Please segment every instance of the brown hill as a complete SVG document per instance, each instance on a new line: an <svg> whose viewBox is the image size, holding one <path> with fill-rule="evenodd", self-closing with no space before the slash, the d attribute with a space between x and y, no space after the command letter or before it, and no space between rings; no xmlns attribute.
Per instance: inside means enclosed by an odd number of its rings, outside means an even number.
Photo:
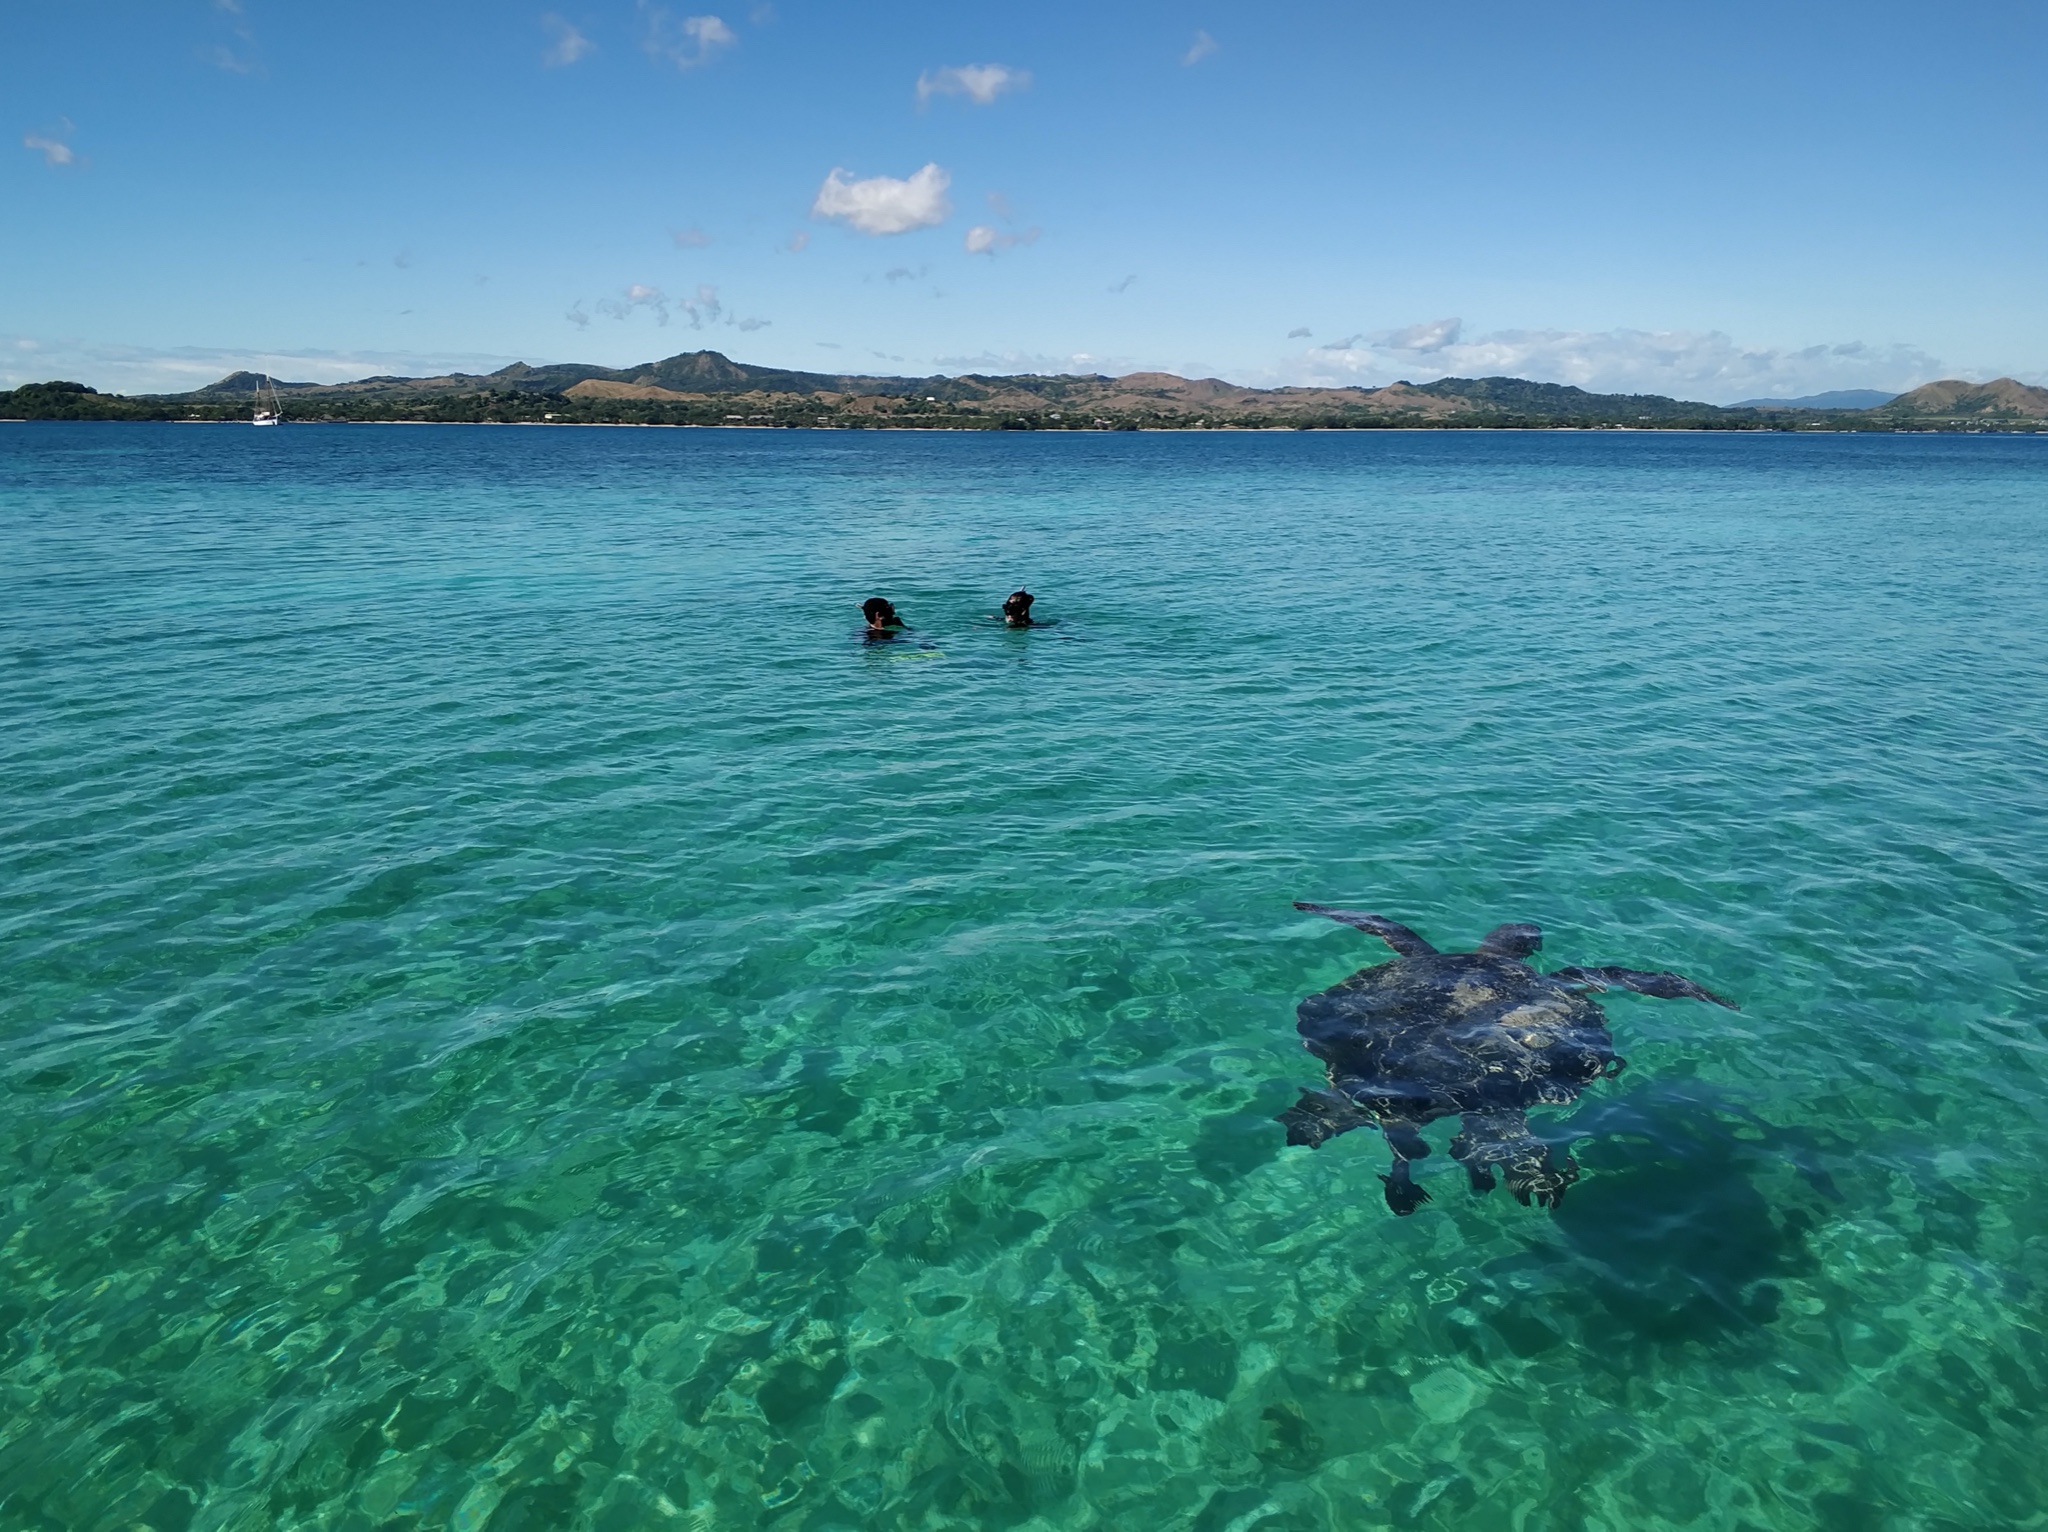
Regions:
<svg viewBox="0 0 2048 1532"><path fill-rule="evenodd" d="M619 399L656 399L701 401L711 397L705 394L682 392L644 383L632 383L593 378L587 378L562 391L564 396L571 399L594 398Z"/></svg>
<svg viewBox="0 0 2048 1532"><path fill-rule="evenodd" d="M1887 414L1949 417L1984 416L2017 416L2048 420L2048 389L2023 384L2011 378L2001 378L1982 385L1961 380L1943 380L1925 384L1894 400L1881 411Z"/></svg>

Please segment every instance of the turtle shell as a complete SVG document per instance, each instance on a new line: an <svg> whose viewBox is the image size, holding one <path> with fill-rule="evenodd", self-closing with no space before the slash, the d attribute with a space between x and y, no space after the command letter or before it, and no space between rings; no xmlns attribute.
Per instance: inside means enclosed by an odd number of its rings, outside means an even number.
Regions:
<svg viewBox="0 0 2048 1532"><path fill-rule="evenodd" d="M1620 1070L1604 1013L1590 997L1513 959L1483 954L1432 954L1405 958L1368 968L1299 1003L1297 1026L1307 1048L1328 1064L1332 1084L1361 1107L1384 1116L1424 1118L1456 1112L1514 1109L1571 1101L1589 1081Z"/></svg>

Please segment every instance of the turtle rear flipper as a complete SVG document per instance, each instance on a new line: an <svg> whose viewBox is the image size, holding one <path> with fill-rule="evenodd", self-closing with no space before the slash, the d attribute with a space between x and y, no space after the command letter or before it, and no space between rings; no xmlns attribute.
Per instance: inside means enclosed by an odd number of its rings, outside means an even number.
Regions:
<svg viewBox="0 0 2048 1532"><path fill-rule="evenodd" d="M1293 906L1302 912L1321 915L1383 939L1402 957L1426 956L1435 954L1438 950L1408 927L1380 915L1342 910L1311 902L1295 901Z"/></svg>
<svg viewBox="0 0 2048 1532"><path fill-rule="evenodd" d="M1292 1146L1319 1147L1330 1139L1357 1128L1374 1124L1376 1119L1356 1106L1350 1099L1338 1092L1303 1089L1298 1102L1274 1118L1287 1128L1287 1143Z"/></svg>
<svg viewBox="0 0 2048 1532"><path fill-rule="evenodd" d="M1689 979L1671 972L1653 972L1610 966L1588 968L1575 966L1558 970L1549 976L1562 982L1582 984L1601 990L1618 987L1656 998L1687 998L1704 1000L1731 1010L1739 1010L1738 1006Z"/></svg>
<svg viewBox="0 0 2048 1532"><path fill-rule="evenodd" d="M1499 1168L1511 1193L1523 1204L1556 1209L1569 1186L1579 1178L1579 1168L1567 1150L1560 1155L1530 1132L1525 1115L1518 1111L1469 1112L1462 1117L1461 1130L1451 1144L1451 1154L1466 1168L1474 1192L1487 1193L1495 1188L1494 1168Z"/></svg>
<svg viewBox="0 0 2048 1532"><path fill-rule="evenodd" d="M1413 1179L1408 1159L1397 1155L1392 1165L1391 1174L1381 1175L1386 1203L1397 1216L1407 1216L1431 1199L1430 1193Z"/></svg>

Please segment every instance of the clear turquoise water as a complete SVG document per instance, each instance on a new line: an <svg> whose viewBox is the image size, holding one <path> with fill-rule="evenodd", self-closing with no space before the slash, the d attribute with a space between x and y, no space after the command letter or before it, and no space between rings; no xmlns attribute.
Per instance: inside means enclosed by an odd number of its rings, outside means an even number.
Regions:
<svg viewBox="0 0 2048 1532"><path fill-rule="evenodd" d="M0 430L0 1528L66 1529L915 1527L1956 1529L2044 1524L2048 1110L2041 930L2048 889L2048 441L1533 435L1033 436L52 425ZM1286 1150L1271 1115L1317 1074L1293 1033L1294 1004L1385 950L1289 907L1297 897L1364 904L1455 948L1513 917L1542 923L1551 961L1677 968L1744 1006L1607 998L1628 1073L1553 1114L1587 1171L1557 1216L1465 1192L1438 1125L1420 1214L1387 1214L1372 1135ZM1060 626L1020 635L982 620L1022 580ZM919 634L864 647L854 605L890 594Z"/></svg>

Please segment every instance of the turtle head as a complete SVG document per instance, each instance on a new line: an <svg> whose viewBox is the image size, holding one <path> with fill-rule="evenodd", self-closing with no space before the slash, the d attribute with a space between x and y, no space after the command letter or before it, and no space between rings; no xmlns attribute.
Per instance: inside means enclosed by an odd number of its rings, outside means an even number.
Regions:
<svg viewBox="0 0 2048 1532"><path fill-rule="evenodd" d="M1542 936L1539 926L1526 922L1512 922L1498 926L1483 938L1478 949L1481 954L1521 961L1537 952L1542 947Z"/></svg>

